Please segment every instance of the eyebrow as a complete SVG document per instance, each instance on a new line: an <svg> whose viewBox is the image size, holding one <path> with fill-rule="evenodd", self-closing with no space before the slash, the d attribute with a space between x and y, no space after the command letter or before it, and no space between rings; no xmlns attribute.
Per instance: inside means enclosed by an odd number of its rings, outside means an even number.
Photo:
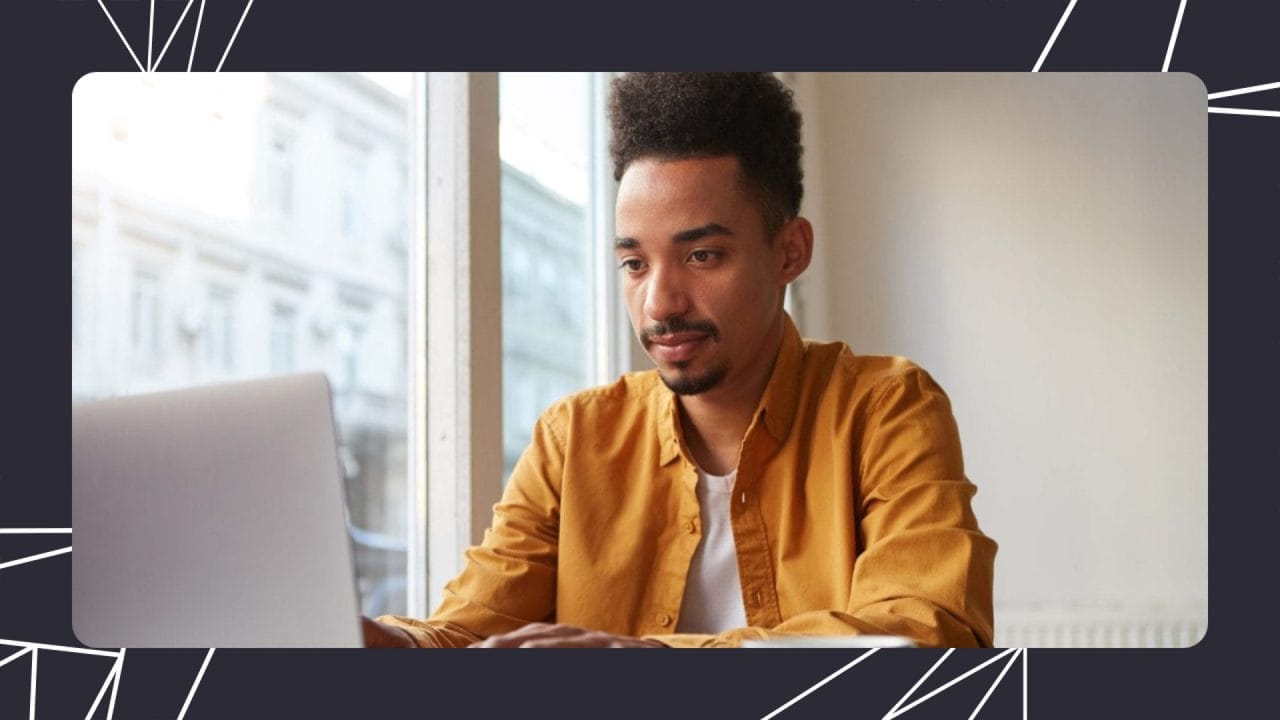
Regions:
<svg viewBox="0 0 1280 720"><path fill-rule="evenodd" d="M673 242L677 244L685 244L695 242L705 237L717 235L734 235L732 231L724 226L713 222L699 227L681 231L674 235ZM639 242L635 238L629 237L615 239L615 249L621 250L626 249L634 249L639 247Z"/></svg>

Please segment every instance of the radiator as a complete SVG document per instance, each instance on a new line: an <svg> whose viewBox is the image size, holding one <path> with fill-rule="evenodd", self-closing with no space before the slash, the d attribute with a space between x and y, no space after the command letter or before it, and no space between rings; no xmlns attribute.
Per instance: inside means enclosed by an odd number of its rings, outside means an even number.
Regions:
<svg viewBox="0 0 1280 720"><path fill-rule="evenodd" d="M1087 648L1175 648L1192 646L1204 636L1207 625L1207 603L1195 603L1179 608L1160 606L1137 608L1119 606L1097 607L1076 607L996 608L996 647L1022 647L1041 648L1064 647Z"/></svg>

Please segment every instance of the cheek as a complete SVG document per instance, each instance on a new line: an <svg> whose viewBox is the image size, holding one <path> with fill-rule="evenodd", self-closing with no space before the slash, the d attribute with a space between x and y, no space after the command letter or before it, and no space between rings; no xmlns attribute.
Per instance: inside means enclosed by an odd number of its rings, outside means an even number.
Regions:
<svg viewBox="0 0 1280 720"><path fill-rule="evenodd" d="M706 296L708 303L714 303L719 311L728 319L750 319L763 314L771 314L775 288L758 277L751 276L735 278L712 289Z"/></svg>
<svg viewBox="0 0 1280 720"><path fill-rule="evenodd" d="M643 307L645 299L645 290L642 283L625 283L623 290L623 297L630 320L635 328L639 328L643 323Z"/></svg>

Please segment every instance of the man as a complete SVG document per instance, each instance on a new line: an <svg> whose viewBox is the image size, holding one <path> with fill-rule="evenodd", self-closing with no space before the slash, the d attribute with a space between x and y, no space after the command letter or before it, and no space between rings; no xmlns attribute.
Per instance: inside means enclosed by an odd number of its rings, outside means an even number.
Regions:
<svg viewBox="0 0 1280 720"><path fill-rule="evenodd" d="M844 344L803 342L783 308L784 290L810 263L814 231L798 213L802 192L800 121L788 90L770 74L629 74L615 81L610 104L617 195L615 249L632 326L657 367L564 399L542 414L481 545L468 551L465 570L447 585L443 604L426 621L389 616L365 623L366 644L373 646L737 646L744 640L794 635L895 634L932 646L989 646L992 642L992 580L995 543L980 532L969 504L975 488L964 476L958 435L946 395L923 370L901 358L854 356Z"/></svg>

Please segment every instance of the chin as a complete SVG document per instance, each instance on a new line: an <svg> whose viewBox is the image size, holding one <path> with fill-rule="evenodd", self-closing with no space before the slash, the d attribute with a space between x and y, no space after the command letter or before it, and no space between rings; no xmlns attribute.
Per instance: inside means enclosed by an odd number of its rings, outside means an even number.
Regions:
<svg viewBox="0 0 1280 720"><path fill-rule="evenodd" d="M721 383L727 371L725 368L717 368L700 374L680 372L679 374L673 375L659 370L659 377L668 388L678 395L696 395L712 389Z"/></svg>

